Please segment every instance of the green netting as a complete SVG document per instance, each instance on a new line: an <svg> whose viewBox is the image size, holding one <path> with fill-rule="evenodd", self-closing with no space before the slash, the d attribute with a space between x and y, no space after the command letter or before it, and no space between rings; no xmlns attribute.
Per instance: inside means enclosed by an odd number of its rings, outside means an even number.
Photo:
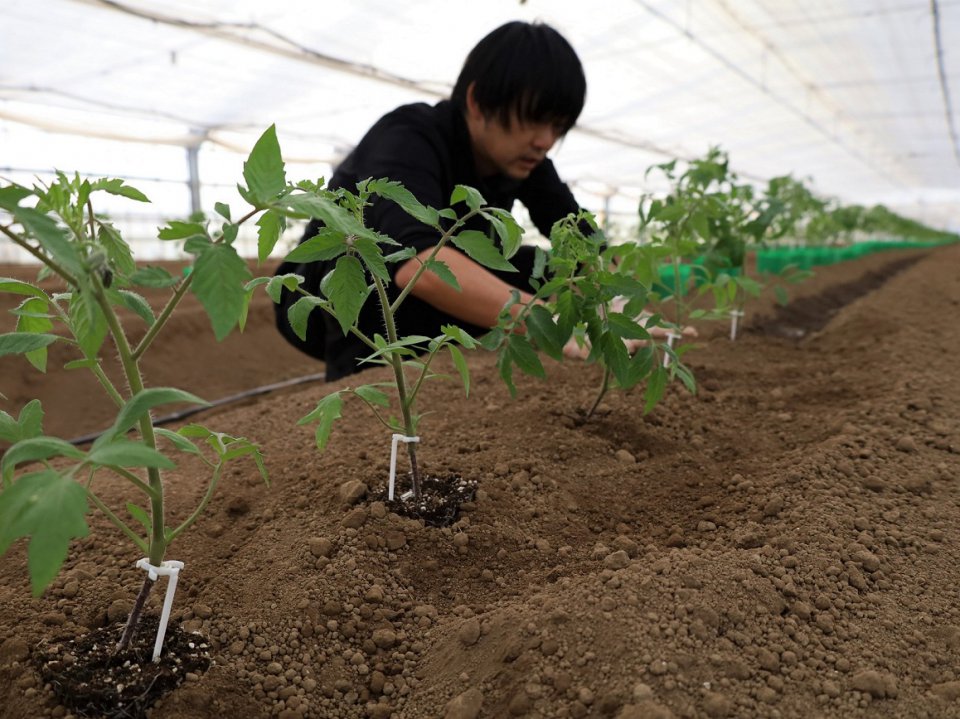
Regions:
<svg viewBox="0 0 960 719"><path fill-rule="evenodd" d="M915 249L927 249L946 244L945 242L900 240L870 240L840 247L836 246L790 248L770 248L757 250L757 267L759 272L764 273L778 274L788 266L795 266L801 269L810 269L816 266L824 266L858 258L872 253L890 250Z"/></svg>

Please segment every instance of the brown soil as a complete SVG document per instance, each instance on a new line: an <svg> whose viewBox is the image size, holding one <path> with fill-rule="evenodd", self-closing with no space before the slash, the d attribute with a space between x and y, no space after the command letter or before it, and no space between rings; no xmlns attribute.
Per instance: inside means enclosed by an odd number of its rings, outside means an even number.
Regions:
<svg viewBox="0 0 960 719"><path fill-rule="evenodd" d="M252 463L239 462L225 477L206 515L169 556L186 563L173 613L183 629L200 631L211 645L212 667L160 700L151 717L556 717L960 717L960 446L960 245L925 253L888 253L825 269L795 291L797 306L821 309L777 317L769 297L755 304L741 340L728 342L725 327L701 328L702 347L686 356L701 386L695 397L674 386L653 413L643 417L641 393L610 396L591 425L576 426L574 410L591 399L599 378L596 367L549 365L549 382L524 379L512 401L485 355L472 356L473 388L467 401L452 382L428 387L419 457L430 474L457 473L480 487L456 524L438 530L388 512L384 504L361 495L383 484L390 438L358 404L348 403L325 454L317 454L310 429L295 424L330 387L311 383L203 414L198 421L262 443L273 486L264 487ZM101 516L91 513L92 536L75 543L61 575L41 599L30 596L23 541L0 560L0 717L19 719L67 714L34 670L30 656L45 638L86 632L123 616L141 585L136 553ZM247 333L218 346L196 312L174 326L151 360L149 380L183 387L210 398L317 370L317 364L287 348L271 326L269 304L256 306ZM22 359L0 362L8 411L37 393L45 399L48 431L75 437L107 424L110 410L76 372L52 372L20 390L19 378L31 374ZM207 474L185 459L167 478L171 514L182 519L203 493ZM866 278L874 289L826 301L832 289ZM100 494L122 508L125 488L103 479ZM157 612L163 592L153 591L148 611Z"/></svg>

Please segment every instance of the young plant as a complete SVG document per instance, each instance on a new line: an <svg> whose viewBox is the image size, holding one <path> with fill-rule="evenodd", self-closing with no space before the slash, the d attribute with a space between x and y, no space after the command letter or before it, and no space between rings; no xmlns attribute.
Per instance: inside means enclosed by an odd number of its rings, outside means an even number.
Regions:
<svg viewBox="0 0 960 719"><path fill-rule="evenodd" d="M391 367L391 381L347 387L326 395L313 410L300 420L300 424L316 423L316 444L321 451L326 447L335 421L340 418L345 397L357 396L387 430L408 439L417 437L423 413L418 408L420 393L426 381L439 376L430 369L438 354L448 352L461 378L465 392L469 393L469 372L460 348L473 349L476 341L456 325L443 326L439 336L403 335L397 325L397 314L423 274L429 271L459 291L459 283L449 267L436 257L442 248L451 244L482 265L493 269L514 270L508 259L519 247L522 230L508 212L488 205L478 191L458 185L450 199L451 206L466 206L460 215L452 208L439 210L423 205L399 183L384 179L362 181L353 193L344 189L324 190L321 183L302 182L295 186L286 184L279 147L273 142L260 142L251 154L250 165L273 168L268 180L274 194L268 199L255 199L255 206L279 218L318 219L324 224L319 233L293 250L285 259L300 262L325 261L333 267L321 283L319 297L302 288L304 278L293 274L255 280L247 286L252 289L261 283L276 303L283 287L304 294L287 312L292 329L305 339L308 317L318 308L334 317L342 332L354 334L371 352L361 361ZM399 248L398 242L365 226L364 211L375 200L392 202L436 232L437 243L402 290L393 286L388 265L413 260L418 254L413 248ZM383 322L384 335L367 333L359 324L360 313L372 294ZM414 497L421 498L421 474L414 441L406 441ZM502 252L488 235L473 227L481 219L492 227L500 241ZM385 389L392 389L400 417L387 414L392 402Z"/></svg>
<svg viewBox="0 0 960 719"><path fill-rule="evenodd" d="M212 497L227 462L243 456L252 457L265 481L267 477L258 447L247 440L192 425L175 432L155 426L150 414L154 408L173 403L207 404L189 392L167 387L146 387L140 363L188 290L193 291L207 310L218 340L230 332L243 315L248 268L232 246L239 224L227 221L213 234L202 224L174 222L159 230L159 239L181 242L196 258L192 274L178 280L161 268L138 268L128 244L112 224L94 212L93 197L101 191L147 203L145 195L117 179L87 180L59 173L52 185L29 188L14 184L0 185L0 207L9 218L0 223L0 233L42 263L41 277L58 276L63 288L51 295L37 284L0 278L0 291L25 298L14 311L16 330L0 335L0 355L21 354L40 372L46 372L49 346L56 342L69 344L79 356L64 367L92 371L117 411L113 423L87 450L42 432L43 411L37 399L26 404L16 418L0 410L0 440L11 443L0 461L0 555L18 538L29 537L28 566L34 595L40 595L60 571L72 540L89 534L85 517L91 503L157 568L163 562L170 544L196 522ZM167 526L163 472L175 469L174 453L198 455L210 466L212 475L204 495L191 515L175 526ZM133 494L124 511L109 507L96 490L104 473L124 479ZM153 582L146 577L117 648L124 649L131 642ZM136 287L170 287L171 296L157 317ZM115 383L103 366L108 337L119 362L123 383ZM132 333L121 320L120 309L132 311L140 326ZM214 459L208 459L196 442L208 445Z"/></svg>
<svg viewBox="0 0 960 719"><path fill-rule="evenodd" d="M513 366L528 374L544 378L546 373L537 351L561 361L571 341L588 353L585 361L602 366L602 377L594 400L578 412L580 422L586 422L592 417L604 396L612 389L629 390L645 380L645 411L650 411L662 396L668 380L678 376L693 392L694 380L688 369L679 362L679 353L665 344L657 343L650 333L651 328L663 326L659 315L643 315L650 294L649 286L636 278L629 269L639 263L639 255L650 252L646 248L630 243L608 247L592 215L584 211L558 221L551 230L551 249L548 253L538 249L533 281L534 295L515 312L511 308L521 299L518 292L501 314L499 326L482 339L484 347L497 352L500 376L514 395ZM673 358L674 362L660 363L661 352Z"/></svg>

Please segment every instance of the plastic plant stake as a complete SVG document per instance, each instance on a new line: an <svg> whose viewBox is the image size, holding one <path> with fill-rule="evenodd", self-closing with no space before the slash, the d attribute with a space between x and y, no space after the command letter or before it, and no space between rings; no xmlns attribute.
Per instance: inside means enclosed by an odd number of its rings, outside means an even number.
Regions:
<svg viewBox="0 0 960 719"><path fill-rule="evenodd" d="M396 460L398 444L401 441L408 443L421 441L419 437L409 437L395 432L392 436L391 447L391 454L388 487L388 498L391 502L394 498L395 480L396 472Z"/></svg>
<svg viewBox="0 0 960 719"><path fill-rule="evenodd" d="M676 340L680 339L681 334L670 331L666 334L667 340L667 344L669 348L673 349ZM663 363L664 368L668 367L670 362L670 355L664 352Z"/></svg>
<svg viewBox="0 0 960 719"><path fill-rule="evenodd" d="M147 571L150 580L156 582L159 576L168 576L168 583L155 642L152 660L156 662L158 661L165 636L180 571L184 566L183 562L173 560L169 561L163 561L159 567L150 564L148 558L142 558L136 563L137 567Z"/></svg>
<svg viewBox="0 0 960 719"><path fill-rule="evenodd" d="M744 316L744 311L740 310L731 310L730 313L731 319L730 340L735 341L738 334L739 319Z"/></svg>

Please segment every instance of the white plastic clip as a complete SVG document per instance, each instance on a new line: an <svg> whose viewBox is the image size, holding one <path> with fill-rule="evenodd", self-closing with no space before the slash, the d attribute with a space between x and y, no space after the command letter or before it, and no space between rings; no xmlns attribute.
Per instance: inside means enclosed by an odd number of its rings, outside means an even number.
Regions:
<svg viewBox="0 0 960 719"><path fill-rule="evenodd" d="M148 558L142 558L136 563L137 567L146 571L150 580L156 582L159 576L168 576L168 582L153 652L153 661L158 662L165 635L180 571L184 566L183 562L173 560L169 561L163 561L159 567L150 564Z"/></svg>
<svg viewBox="0 0 960 719"><path fill-rule="evenodd" d="M673 349L675 341L681 338L681 334L671 331L669 331L666 336L667 338L667 344L670 349ZM669 366L670 362L670 355L665 352L663 359L663 367L665 368Z"/></svg>
<svg viewBox="0 0 960 719"><path fill-rule="evenodd" d="M396 462L398 443L402 441L406 443L417 442L421 441L419 437L410 437L397 433L392 434L390 468L388 486L388 498L391 502L394 498L396 470Z"/></svg>
<svg viewBox="0 0 960 719"><path fill-rule="evenodd" d="M738 333L738 329L739 319L744 316L744 310L731 310L729 313L731 317L730 341L736 340Z"/></svg>

